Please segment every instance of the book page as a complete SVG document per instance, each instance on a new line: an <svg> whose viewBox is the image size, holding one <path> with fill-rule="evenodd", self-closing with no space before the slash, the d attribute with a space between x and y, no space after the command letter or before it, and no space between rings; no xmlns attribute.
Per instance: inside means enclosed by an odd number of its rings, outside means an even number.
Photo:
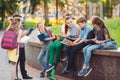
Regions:
<svg viewBox="0 0 120 80"><path fill-rule="evenodd" d="M68 44L72 43L72 41L68 39L64 38L64 39L61 43L66 45L70 45Z"/></svg>
<svg viewBox="0 0 120 80"><path fill-rule="evenodd" d="M24 43L28 42L29 39L30 41L30 37L26 36L25 36L21 38L21 42Z"/></svg>

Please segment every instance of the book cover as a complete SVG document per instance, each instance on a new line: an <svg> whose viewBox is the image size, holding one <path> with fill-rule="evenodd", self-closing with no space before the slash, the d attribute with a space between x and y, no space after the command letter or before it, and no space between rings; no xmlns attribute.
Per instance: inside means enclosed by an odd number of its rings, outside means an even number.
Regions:
<svg viewBox="0 0 120 80"><path fill-rule="evenodd" d="M40 41L45 41L43 40L47 37L43 34L45 33L42 33L38 35L38 37Z"/></svg>

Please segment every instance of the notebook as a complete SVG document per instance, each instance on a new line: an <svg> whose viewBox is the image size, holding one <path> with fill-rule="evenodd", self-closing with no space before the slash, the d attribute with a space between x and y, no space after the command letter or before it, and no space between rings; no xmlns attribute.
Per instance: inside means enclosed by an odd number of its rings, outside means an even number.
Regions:
<svg viewBox="0 0 120 80"><path fill-rule="evenodd" d="M68 44L72 43L72 41L66 38L65 37L61 43L66 45L70 45Z"/></svg>
<svg viewBox="0 0 120 80"><path fill-rule="evenodd" d="M43 40L47 37L43 34L45 33L42 33L38 35L38 37L40 41L45 41Z"/></svg>
<svg viewBox="0 0 120 80"><path fill-rule="evenodd" d="M25 36L21 38L21 42L24 43L28 42L29 39L30 41L30 37L26 36Z"/></svg>

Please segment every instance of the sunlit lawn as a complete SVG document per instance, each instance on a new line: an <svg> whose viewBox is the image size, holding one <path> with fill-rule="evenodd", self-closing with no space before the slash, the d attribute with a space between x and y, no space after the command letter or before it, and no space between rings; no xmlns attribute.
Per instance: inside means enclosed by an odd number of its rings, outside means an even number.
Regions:
<svg viewBox="0 0 120 80"><path fill-rule="evenodd" d="M110 33L111 37L115 39L115 40L118 44L120 47L120 19L112 19L108 20L105 20L105 23Z"/></svg>

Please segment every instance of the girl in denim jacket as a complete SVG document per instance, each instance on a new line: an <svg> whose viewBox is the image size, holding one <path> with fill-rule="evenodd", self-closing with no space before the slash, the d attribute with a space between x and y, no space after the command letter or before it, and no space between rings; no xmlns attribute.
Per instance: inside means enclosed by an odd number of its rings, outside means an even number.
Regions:
<svg viewBox="0 0 120 80"><path fill-rule="evenodd" d="M46 38L45 37L44 41L41 41L40 44L42 47L39 55L38 56L38 60L41 64L42 66L42 70L40 74L40 77L44 77L44 75L48 65L48 55L49 47L53 40L54 38L55 40L55 36L52 36L48 34L48 30L43 23L39 22L40 23L37 23L36 27L38 30L38 35L43 33L44 34Z"/></svg>

